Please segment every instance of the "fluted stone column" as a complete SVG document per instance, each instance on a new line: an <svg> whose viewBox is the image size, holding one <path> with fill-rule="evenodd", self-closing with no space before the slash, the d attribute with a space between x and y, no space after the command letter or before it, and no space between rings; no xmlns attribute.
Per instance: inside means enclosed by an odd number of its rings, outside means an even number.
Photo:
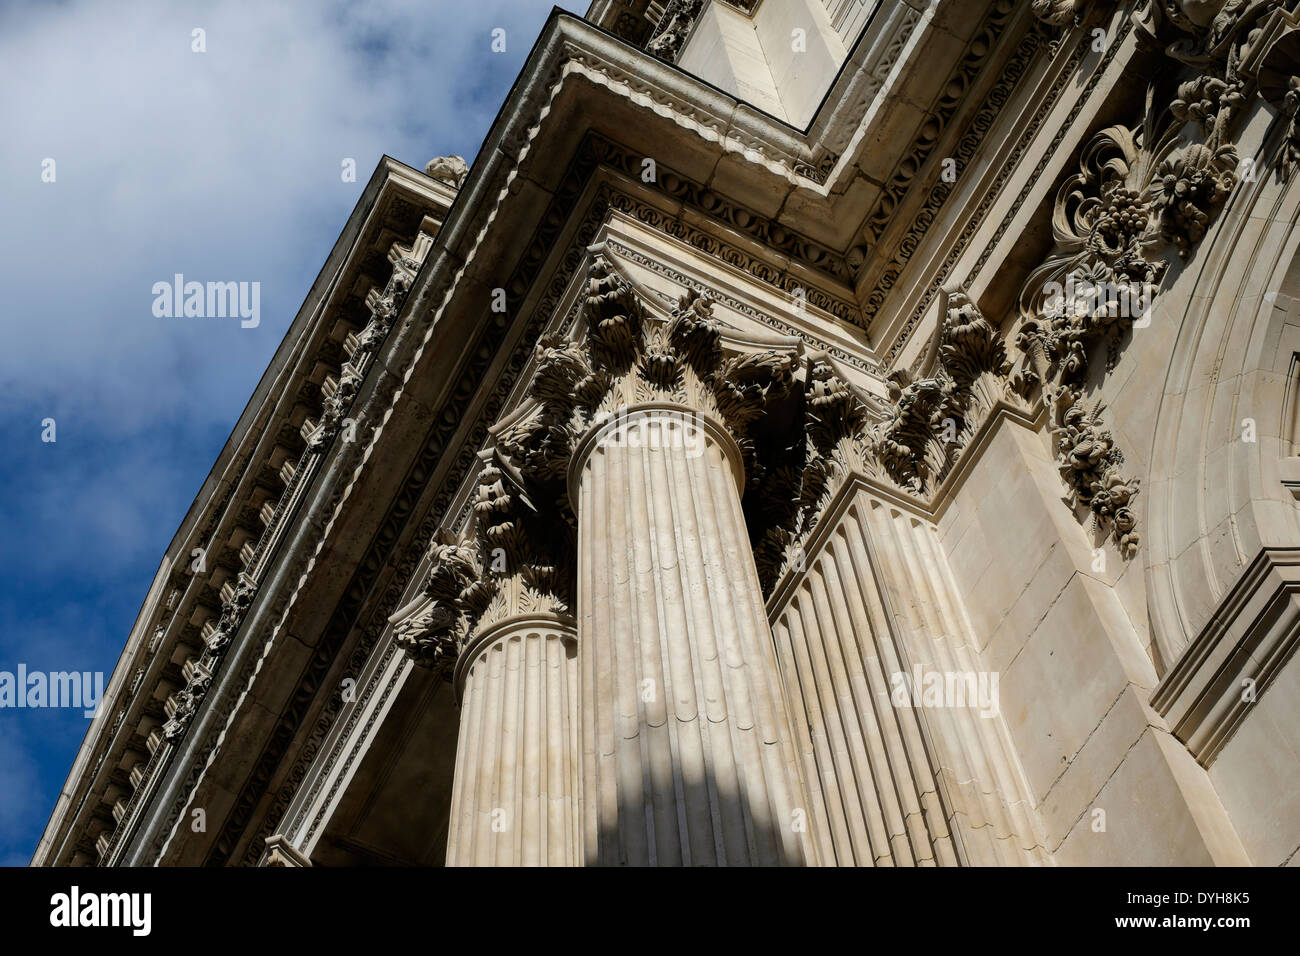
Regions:
<svg viewBox="0 0 1300 956"><path fill-rule="evenodd" d="M578 515L578 598L580 635L584 842L587 865L770 865L807 863L803 803L771 635L741 507L743 469L739 447L724 428L681 407L638 405L592 429L579 444L569 469L569 494Z"/></svg>
<svg viewBox="0 0 1300 956"><path fill-rule="evenodd" d="M485 628L471 637L458 661L455 676L461 710L446 859L447 865L572 866L581 864L579 813L580 756L577 695L579 686L576 635L572 622L553 613L516 615Z"/></svg>

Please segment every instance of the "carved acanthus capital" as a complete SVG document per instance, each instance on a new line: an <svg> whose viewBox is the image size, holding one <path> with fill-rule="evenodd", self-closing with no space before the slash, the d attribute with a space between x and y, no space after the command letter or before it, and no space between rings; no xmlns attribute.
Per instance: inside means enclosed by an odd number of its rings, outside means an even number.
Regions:
<svg viewBox="0 0 1300 956"><path fill-rule="evenodd" d="M967 442L999 402L1021 403L1021 397L1006 380L1011 370L1002 336L963 292L951 294L931 344L930 357L920 363L931 370L925 375L916 370L897 369L886 379L893 411L876 432L876 451L887 472L901 486L917 494L929 491L954 465Z"/></svg>
<svg viewBox="0 0 1300 956"><path fill-rule="evenodd" d="M1002 335L984 316L975 304L963 293L952 294L944 316L939 348L939 362L952 378L957 391L968 393L970 399L983 411L988 411L994 403L1006 396L1006 378L1011 369Z"/></svg>
<svg viewBox="0 0 1300 956"><path fill-rule="evenodd" d="M829 501L851 473L883 478L870 435L871 425L884 416L878 403L849 383L826 354L809 354L804 370L804 417L793 444L765 470L751 493L756 504L754 511L762 522L753 545L761 585L768 591L789 567L802 568L804 542L816 526Z"/></svg>
<svg viewBox="0 0 1300 956"><path fill-rule="evenodd" d="M418 664L434 669L442 677L450 681L458 659L475 634L511 616L543 612L568 615L572 605L572 529L551 509L538 511L518 472L495 447L481 454L484 461L474 497L472 522L460 539L440 538L430 546L430 567L419 596L392 616L396 643Z"/></svg>
<svg viewBox="0 0 1300 956"><path fill-rule="evenodd" d="M536 372L528 393L532 404L498 433L497 447L503 459L512 465L537 501L551 503L565 500L564 476L583 435L626 408L649 403L676 405L714 420L738 442L747 468L754 466L751 429L770 401L790 391L797 355L794 350L766 350L729 355L722 346L722 335L709 298L693 289L684 294L666 321L650 316L631 285L602 254L597 253L589 266L581 309L582 323L578 340L553 335L540 340L536 349Z"/></svg>
<svg viewBox="0 0 1300 956"><path fill-rule="evenodd" d="M394 632L395 641L415 663L432 669L449 680L461 644L467 635L471 609L469 598L482 581L482 567L475 548L468 544L443 540L434 542L430 549L430 567L418 597L389 619L397 625Z"/></svg>
<svg viewBox="0 0 1300 956"><path fill-rule="evenodd" d="M886 471L902 487L916 494L923 494L940 474L945 460L945 438L957 436L956 420L953 416L957 406L957 396L952 379L941 369L931 376L915 379L908 370L897 369L886 379L893 410L890 418L876 432L875 450ZM952 423L944 434L944 421Z"/></svg>
<svg viewBox="0 0 1300 956"><path fill-rule="evenodd" d="M765 518L755 535L755 554L764 588L770 588L789 567L800 567L803 545L830 501L851 474L893 485L908 494L926 498L951 471L977 432L1000 406L1023 409L1026 403L1012 386L1012 367L1002 335L963 292L944 296L944 309L929 348L911 368L896 369L886 379L888 402L855 388L825 354L810 354L802 371L803 417L796 425L797 435L780 461L771 462L753 493L758 497L753 512Z"/></svg>

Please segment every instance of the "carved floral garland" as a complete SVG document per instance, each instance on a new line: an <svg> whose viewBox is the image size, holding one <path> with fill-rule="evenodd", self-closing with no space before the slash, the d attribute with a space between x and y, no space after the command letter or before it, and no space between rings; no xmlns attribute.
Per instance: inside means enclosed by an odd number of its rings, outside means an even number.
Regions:
<svg viewBox="0 0 1300 956"><path fill-rule="evenodd" d="M1237 183L1240 160L1230 133L1256 82L1242 67L1254 42L1267 32L1260 26L1284 6L1281 0L1234 0L1202 2L1161 0L1139 4L1131 16L1148 45L1161 47L1168 57L1197 69L1162 107L1158 79L1149 84L1140 127L1112 126L1098 132L1083 149L1078 172L1066 179L1057 192L1052 219L1054 249L1044 264L1032 272L1020 295L1021 322L1014 341L1023 354L1013 375L1014 388L1027 398L1040 391L1057 453L1057 464L1073 503L1087 508L1099 525L1109 527L1120 553L1131 559L1140 544L1131 502L1138 493L1138 480L1122 475L1123 455L1101 419L1102 403L1084 404L1092 356L1105 346L1105 373L1114 368L1125 334L1146 314L1173 257L1185 259L1205 235L1209 223ZM1098 4L1082 0L1035 0L1034 13L1055 26L1082 22Z"/></svg>

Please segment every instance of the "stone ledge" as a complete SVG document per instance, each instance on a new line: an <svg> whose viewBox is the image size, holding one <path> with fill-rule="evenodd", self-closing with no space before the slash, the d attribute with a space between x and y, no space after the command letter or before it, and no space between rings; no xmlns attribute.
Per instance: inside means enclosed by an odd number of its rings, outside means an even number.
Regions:
<svg viewBox="0 0 1300 956"><path fill-rule="evenodd" d="M1258 554L1224 598L1205 627L1189 645L1152 694L1151 703L1202 766L1209 766L1290 658L1300 640L1300 549L1264 549ZM1245 680L1254 680L1253 698L1248 701L1243 693Z"/></svg>

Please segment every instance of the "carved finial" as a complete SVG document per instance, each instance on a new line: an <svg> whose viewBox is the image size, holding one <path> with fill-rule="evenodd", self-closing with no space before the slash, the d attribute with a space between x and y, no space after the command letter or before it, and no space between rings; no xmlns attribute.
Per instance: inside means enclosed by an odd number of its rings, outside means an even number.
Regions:
<svg viewBox="0 0 1300 956"><path fill-rule="evenodd" d="M468 174L469 169L464 159L457 155L435 157L426 164L425 174L457 189L462 186Z"/></svg>

